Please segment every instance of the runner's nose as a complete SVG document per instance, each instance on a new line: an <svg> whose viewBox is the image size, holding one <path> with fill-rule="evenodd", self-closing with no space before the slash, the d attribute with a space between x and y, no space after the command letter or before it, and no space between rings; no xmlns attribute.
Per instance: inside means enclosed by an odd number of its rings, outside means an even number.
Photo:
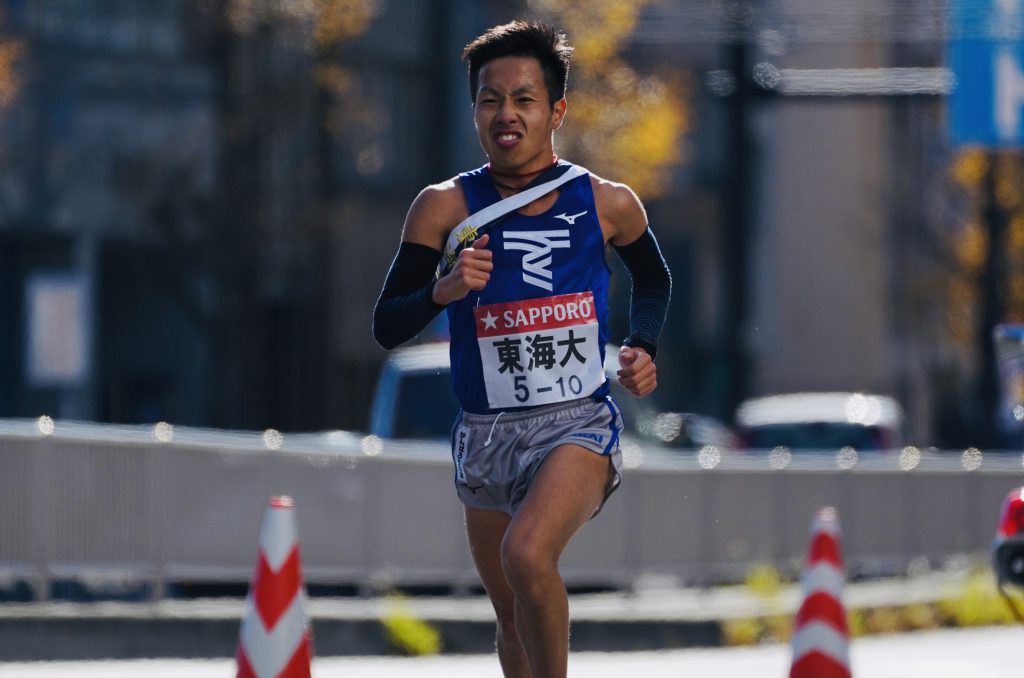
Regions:
<svg viewBox="0 0 1024 678"><path fill-rule="evenodd" d="M515 111L513 101L509 98L504 98L499 104L496 116L496 121L500 124L507 125L515 121Z"/></svg>

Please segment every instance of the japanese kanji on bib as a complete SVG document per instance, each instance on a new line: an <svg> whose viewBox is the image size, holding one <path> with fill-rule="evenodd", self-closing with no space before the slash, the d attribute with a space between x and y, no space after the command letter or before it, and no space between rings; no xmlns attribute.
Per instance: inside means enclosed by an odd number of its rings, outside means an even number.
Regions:
<svg viewBox="0 0 1024 678"><path fill-rule="evenodd" d="M607 394L608 390L603 367L606 340L609 272L604 256L605 244L598 220L589 174L584 174L561 185L555 204L543 214L528 217L513 211L490 226L488 248L492 253L494 266L487 287L447 306L451 337L451 363L454 391L465 412L484 413L518 409ZM471 215L501 199L486 166L458 176Z"/></svg>

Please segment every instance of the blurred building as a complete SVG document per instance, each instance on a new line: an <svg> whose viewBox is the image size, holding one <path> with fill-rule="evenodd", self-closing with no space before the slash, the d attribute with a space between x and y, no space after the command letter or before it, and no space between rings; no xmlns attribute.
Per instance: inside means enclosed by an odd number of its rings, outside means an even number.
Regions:
<svg viewBox="0 0 1024 678"><path fill-rule="evenodd" d="M4 35L22 45L15 67L17 90L3 115L0 222L0 412L4 416L35 416L46 412L62 417L140 422L167 415L193 423L202 420L202 393L210 355L200 320L189 306L205 282L179 250L198 239L215 194L217 158L214 82L210 69L194 58L183 3L140 4L87 2L4 2Z"/></svg>
<svg viewBox="0 0 1024 678"><path fill-rule="evenodd" d="M945 99L919 82L873 92L859 84L888 68L936 69L944 65L946 6L937 2L893 3L883 0L859 3L764 0L735 4L732 15L673 5L652 6L634 37L660 58L695 64L694 46L709 45L717 57L702 62L708 74L698 129L713 140L699 142L694 163L717 196L716 238L707 234L707 224L684 225L706 245L695 249L694 293L693 322L702 328L691 344L713 373L697 395L728 418L738 397L802 391L867 391L895 396L907 412L910 440L933 443L939 408L966 384L956 374L964 366L947 333L939 284L943 241L956 221L945 176L949 153L944 117ZM779 86L783 74L799 72L816 82L800 91ZM714 383L738 368L738 391Z"/></svg>
<svg viewBox="0 0 1024 678"><path fill-rule="evenodd" d="M170 421L184 425L293 429L363 428L382 352L369 335L372 307L398 243L406 209L421 187L485 162L473 130L460 49L484 27L524 14L526 3L402 0L368 3L374 13L366 27L338 44L320 45L310 3L173 0L164 3L5 0L3 34L23 42L19 87L0 124L0 416L56 416L120 422ZM675 289L662 358L662 407L730 416L739 396L796 390L869 390L898 396L919 439L930 434L936 385L952 364L920 299L920 282L933 265L916 245L943 217L942 206L919 198L939 187L944 157L941 98L755 97L743 101L707 85L707 73L768 63L779 69L941 65L941 36L926 0L898 11L882 0L859 4L752 1L747 18L715 7L657 2L644 9L627 54L639 69L671 66L689 79L693 121L670 195L646 205L674 272Z"/></svg>
<svg viewBox="0 0 1024 678"><path fill-rule="evenodd" d="M942 174L947 150L943 115L944 98L934 94L912 95L909 88L886 93L827 96L780 97L760 108L754 122L760 149L755 257L752 275L754 303L747 330L755 364L753 388L760 393L806 390L861 390L895 396L907 411L911 442L930 443L936 382L953 366L949 338L944 336L935 286L926 291L936 263L933 258L936 240L953 221L936 207L936 197L947 193ZM800 41L786 45L785 26L779 27L782 44L769 44L758 56L780 69L848 69L933 68L943 66L942 17L929 2L894 7L886 1L860 3L855 16L844 15L851 7L837 1L805 6L809 18Z"/></svg>

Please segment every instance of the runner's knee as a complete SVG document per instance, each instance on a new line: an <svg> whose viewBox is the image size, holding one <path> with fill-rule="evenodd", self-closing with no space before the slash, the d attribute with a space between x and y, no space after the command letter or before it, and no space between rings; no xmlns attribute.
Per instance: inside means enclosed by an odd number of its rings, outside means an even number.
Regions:
<svg viewBox="0 0 1024 678"><path fill-rule="evenodd" d="M529 599L534 588L539 589L542 584L542 576L557 570L556 561L549 553L535 542L528 539L508 539L503 543L501 552L503 567L509 584L516 593L517 597Z"/></svg>

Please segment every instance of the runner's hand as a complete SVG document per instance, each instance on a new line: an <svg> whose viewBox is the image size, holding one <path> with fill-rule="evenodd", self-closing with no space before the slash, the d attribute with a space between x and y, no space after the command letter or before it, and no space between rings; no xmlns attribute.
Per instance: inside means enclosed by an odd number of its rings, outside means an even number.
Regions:
<svg viewBox="0 0 1024 678"><path fill-rule="evenodd" d="M619 383L633 395L639 397L645 396L654 391L657 386L656 366L645 350L637 348L622 346L619 351L619 358L620 368L617 373Z"/></svg>
<svg viewBox="0 0 1024 678"><path fill-rule="evenodd" d="M471 291L478 291L483 290L490 278L490 273L493 268L492 251L485 249L489 239L489 234L484 234L468 247L459 252L458 259L450 272L438 280L433 291L433 300L437 303L443 305L464 298Z"/></svg>

